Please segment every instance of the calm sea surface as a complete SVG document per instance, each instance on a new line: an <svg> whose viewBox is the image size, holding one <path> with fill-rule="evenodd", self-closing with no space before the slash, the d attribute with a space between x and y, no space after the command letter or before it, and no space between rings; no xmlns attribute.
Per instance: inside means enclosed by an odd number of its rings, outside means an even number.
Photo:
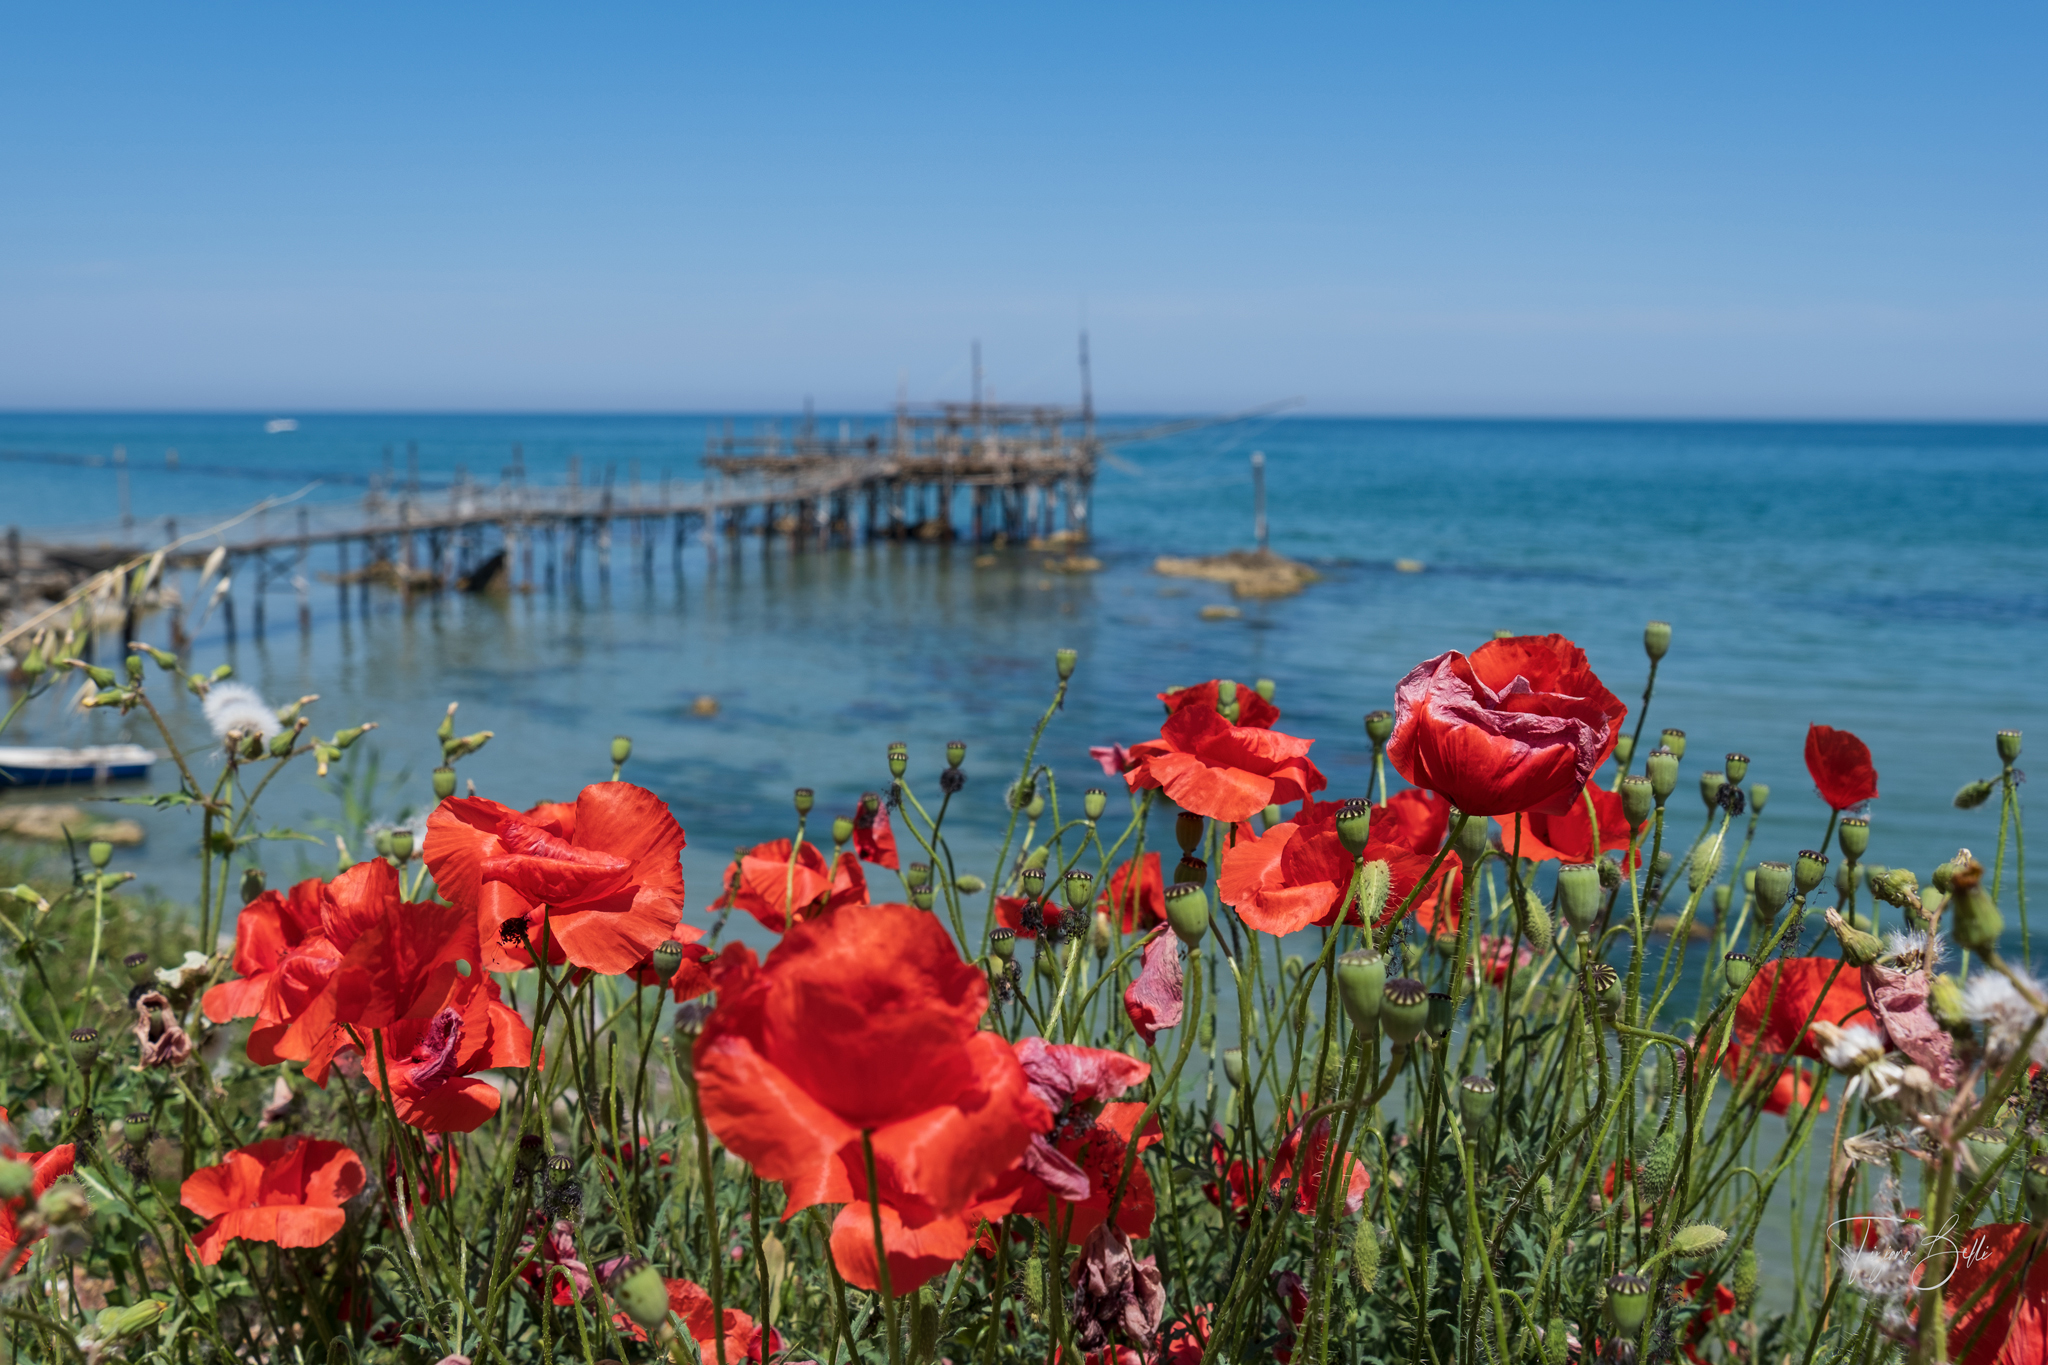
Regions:
<svg viewBox="0 0 2048 1365"><path fill-rule="evenodd" d="M971 867L992 856L1003 788L1052 687L1055 648L1081 652L1073 690L1044 743L1068 792L1104 783L1087 747L1156 734L1158 689L1222 674L1277 679L1285 729L1312 737L1334 795L1363 791L1370 753L1360 721L1419 659L1480 644L1496 629L1569 634L1633 711L1643 690L1642 623L1666 617L1675 633L1649 719L1690 732L1677 829L1691 837L1696 773L1738 748L1773 791L1752 860L1813 845L1827 821L1799 757L1809 721L1853 729L1871 745L1881 777L1869 860L1926 869L1965 843L1989 858L1998 808L1952 809L1958 785L1997 773L1993 731L2018 727L2048 745L2048 427L1265 420L1120 447L1097 485L1098 574L1050 574L1021 549L979 568L972 547L882 545L796 555L749 540L736 558L692 538L675 573L665 537L646 577L622 535L610 576L508 599L373 595L365 615L310 569L313 630L300 633L292 588L276 585L266 638L253 640L244 596L239 645L227 647L218 614L197 637L196 663L227 662L274 703L316 692L322 731L374 718L382 725L349 761L359 779L377 756L379 814L426 802L435 723L454 700L461 730L492 728L498 738L460 768L487 795L521 806L609 776L606 744L615 732L635 739L627 775L665 796L688 831L692 905L702 907L734 846L790 832L790 789L809 784L830 813L886 782L885 745L906 740L922 790L933 794L944 742L967 739L970 783L954 812ZM262 416L3 415L0 450L127 456L129 513L146 533L175 516L182 530L315 477L379 473L495 481L518 447L530 481L630 479L692 478L711 418L308 416L293 433L266 434ZM1249 453L1267 453L1274 548L1316 564L1326 579L1293 600L1244 604L1240 619L1201 620L1227 590L1154 575L1156 554L1214 552L1251 542ZM3 462L4 520L34 532L89 522L111 535L122 507L113 469ZM171 896L190 897L194 818L144 812L149 842L120 861ZM154 741L135 719L67 713L46 701L7 736L10 742ZM329 840L340 787L306 771L267 797L272 819ZM332 861L303 843L266 850L274 880ZM169 712L187 739L205 733L196 705L185 696ZM361 487L329 482L313 499L359 498ZM719 701L713 720L691 714L700 693Z"/></svg>

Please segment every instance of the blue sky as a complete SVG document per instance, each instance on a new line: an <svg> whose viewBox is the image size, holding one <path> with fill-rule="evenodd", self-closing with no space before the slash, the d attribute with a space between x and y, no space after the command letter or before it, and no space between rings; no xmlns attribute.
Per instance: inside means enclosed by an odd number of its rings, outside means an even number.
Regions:
<svg viewBox="0 0 2048 1365"><path fill-rule="evenodd" d="M1090 327L1105 408L1217 411L1299 394L1312 411L1346 413L2048 418L2048 84L2039 76L2048 23L2040 6L1511 4L1306 6L48 5L7 4L0 27L0 408L505 409L858 409L966 393L968 340L980 337L996 397L1070 397L1075 331Z"/></svg>

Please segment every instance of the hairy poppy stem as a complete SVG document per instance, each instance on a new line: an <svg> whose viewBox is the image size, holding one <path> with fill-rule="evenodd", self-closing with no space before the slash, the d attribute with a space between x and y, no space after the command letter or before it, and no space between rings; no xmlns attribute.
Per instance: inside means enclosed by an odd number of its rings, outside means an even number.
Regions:
<svg viewBox="0 0 2048 1365"><path fill-rule="evenodd" d="M888 1263L886 1243L881 1214L876 1164L872 1144L872 1129L862 1129L861 1138L867 1182L867 1193L877 1257L877 1279L884 1303L890 1365L900 1365L901 1345L898 1333L897 1315Z"/></svg>

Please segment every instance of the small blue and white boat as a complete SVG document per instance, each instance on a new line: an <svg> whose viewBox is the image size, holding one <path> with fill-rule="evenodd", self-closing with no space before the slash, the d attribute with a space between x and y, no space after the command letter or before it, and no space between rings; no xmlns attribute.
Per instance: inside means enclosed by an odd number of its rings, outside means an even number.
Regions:
<svg viewBox="0 0 2048 1365"><path fill-rule="evenodd" d="M0 786L42 786L144 779L157 755L135 743L77 748L43 747L0 747Z"/></svg>

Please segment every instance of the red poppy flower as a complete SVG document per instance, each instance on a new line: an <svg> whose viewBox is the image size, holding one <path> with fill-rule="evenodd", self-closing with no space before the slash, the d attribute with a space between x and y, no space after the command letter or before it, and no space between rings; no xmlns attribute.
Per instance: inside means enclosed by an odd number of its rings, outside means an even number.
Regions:
<svg viewBox="0 0 2048 1365"><path fill-rule="evenodd" d="M531 1060L532 1034L522 1015L503 1003L498 985L478 973L473 987L428 1018L405 1018L382 1031L383 1063L373 1055L362 1060L365 1079L376 1089L385 1091L384 1076L388 1073L390 1094L399 1121L431 1133L473 1131L498 1112L501 1096L496 1086L476 1076L481 1071L528 1066Z"/></svg>
<svg viewBox="0 0 2048 1365"><path fill-rule="evenodd" d="M1164 926L1154 928L1142 952L1142 968L1126 988L1123 996L1126 1012L1136 1031L1148 1045L1152 1043L1159 1031L1176 1026L1182 1021L1184 1012L1183 973L1177 938Z"/></svg>
<svg viewBox="0 0 2048 1365"><path fill-rule="evenodd" d="M408 1180L401 1186L402 1164L395 1149L387 1151L383 1177L386 1196L395 1204L403 1194L409 1208L453 1198L462 1165L460 1151L448 1140L436 1133L428 1133L424 1140L427 1155L422 1164L420 1185L414 1188Z"/></svg>
<svg viewBox="0 0 2048 1365"><path fill-rule="evenodd" d="M1028 1089L1016 1055L999 1035L977 1029L987 1004L987 977L962 959L936 918L911 906L886 904L845 907L793 926L762 964L742 945L728 946L718 965L719 1002L695 1045L695 1065L706 1122L726 1145L788 1191L786 1215L818 1203L845 1203L841 1221L869 1226L871 1196L896 1232L891 1248L892 1289L905 1293L933 1273L916 1255L925 1237L956 1260L971 1241L972 1227L957 1226L980 1192L1014 1163L1051 1116ZM840 1255L841 1238L834 1232L842 1273L865 1289L878 1284L871 1241L864 1267ZM870 1134L879 1188L868 1188L862 1133ZM898 1247L907 1256L904 1279L895 1279Z"/></svg>
<svg viewBox="0 0 2048 1365"><path fill-rule="evenodd" d="M1483 972L1493 985L1503 985L1508 977L1511 962L1517 972L1533 960L1533 949L1525 944L1518 946L1513 938L1481 934L1473 959L1475 970Z"/></svg>
<svg viewBox="0 0 2048 1365"><path fill-rule="evenodd" d="M1159 739L1140 743L1132 749L1133 767L1124 775L1129 789L1158 788L1185 811L1231 823L1242 822L1268 805L1303 800L1326 786L1326 779L1306 756L1313 742L1266 728L1229 724L1210 706L1184 705L1167 716Z"/></svg>
<svg viewBox="0 0 2048 1365"><path fill-rule="evenodd" d="M1878 797L1877 777L1869 748L1853 733L1813 723L1809 729L1804 750L1806 766L1824 802L1838 812Z"/></svg>
<svg viewBox="0 0 2048 1365"><path fill-rule="evenodd" d="M1133 863L1127 860L1112 872L1108 887L1098 896L1096 909L1111 915L1113 923L1120 919L1120 932L1127 934L1150 928L1165 921L1165 894L1160 853L1149 852L1137 861L1137 875L1133 878ZM1113 907L1121 907L1120 918L1114 911Z"/></svg>
<svg viewBox="0 0 2048 1365"><path fill-rule="evenodd" d="M1253 687L1240 683L1235 691L1240 713L1234 724L1241 728L1270 729L1280 717L1279 709L1257 693ZM1191 706L1217 713L1219 702L1219 679L1156 694L1170 714Z"/></svg>
<svg viewBox="0 0 2048 1365"><path fill-rule="evenodd" d="M1564 814L1550 814L1539 811L1522 812L1518 830L1516 813L1496 817L1499 830L1497 845L1504 853L1537 862L1556 860L1571 864L1592 863L1600 851L1624 849L1630 844L1631 834L1620 794L1591 784ZM1597 839L1586 806L1585 796L1590 796L1598 819Z"/></svg>
<svg viewBox="0 0 2048 1365"><path fill-rule="evenodd" d="M1417 666L1397 687L1396 724L1387 751L1397 770L1412 784L1438 792L1467 815L1486 816L1533 810L1563 815L1614 746L1626 708L1592 673L1583 651L1560 635L1493 640L1468 656L1453 650Z"/></svg>
<svg viewBox="0 0 2048 1365"><path fill-rule="evenodd" d="M322 935L326 900L326 884L314 878L300 882L287 892L267 890L242 908L235 926L236 934L232 965L239 978L209 987L202 1000L203 1011L216 1022L256 1016L284 960L303 944Z"/></svg>
<svg viewBox="0 0 2048 1365"><path fill-rule="evenodd" d="M2048 1257L2036 1255L2029 1264L2009 1272L1948 1327L1947 1339L1958 1365L2039 1365L2048 1358ZM1929 1263L1933 1278L1953 1264L1955 1269L1941 1289L1946 1306L1959 1305L2021 1256L2021 1245L2033 1226L2023 1223L1988 1225L1954 1236L1957 1246L1953 1262L1944 1256ZM2015 1290L2012 1282L2021 1275L2025 1277Z"/></svg>
<svg viewBox="0 0 2048 1365"><path fill-rule="evenodd" d="M10 1146L0 1146L0 1157L29 1164L32 1169L31 1188L26 1195L0 1202L0 1279L15 1274L25 1265L30 1253L27 1245L44 1234L39 1230L32 1233L24 1243L18 1219L59 1179L73 1173L76 1144L66 1143L45 1152L22 1151ZM7 1109L0 1107L0 1126L9 1122Z"/></svg>
<svg viewBox="0 0 2048 1365"><path fill-rule="evenodd" d="M1035 940L1040 934L1034 920L1025 912L1034 902L1027 896L998 896L995 905L996 920L1001 926L1011 929L1018 939ZM1055 926L1063 925L1071 917L1077 926L1085 924L1086 914L1068 908L1061 899L1048 897L1038 902L1038 921Z"/></svg>
<svg viewBox="0 0 2048 1365"><path fill-rule="evenodd" d="M1107 776L1118 776L1124 773L1130 765L1131 760L1129 747L1117 744L1091 746L1088 751L1091 758L1098 762Z"/></svg>
<svg viewBox="0 0 2048 1365"><path fill-rule="evenodd" d="M629 783L613 782L586 786L574 803L543 803L524 813L482 798L445 799L429 818L424 856L442 896L476 916L487 970L508 972L532 965L529 952L504 934L507 921L525 920L531 942L550 941L554 958L603 974L632 972L663 940L694 941L701 932L680 923L685 887L679 860L685 835L663 802L651 792Z"/></svg>
<svg viewBox="0 0 2048 1365"><path fill-rule="evenodd" d="M1433 857L1442 846L1448 834L1452 807L1450 802L1438 794L1417 787L1395 793L1384 802L1372 807L1371 824L1375 833L1414 852Z"/></svg>
<svg viewBox="0 0 2048 1365"><path fill-rule="evenodd" d="M519 1276L529 1286L538 1290L545 1282L553 1305L564 1307L582 1300L589 1292L595 1279L590 1267L577 1256L574 1223L564 1220L548 1222L537 1211L529 1218L529 1235L518 1249L517 1255L524 1264ZM537 1227L541 1229L537 1240L531 1229Z"/></svg>
<svg viewBox="0 0 2048 1365"><path fill-rule="evenodd" d="M239 1240L268 1242L286 1248L322 1246L340 1232L347 1220L342 1206L363 1189L366 1177L362 1161L348 1146L321 1139L293 1137L263 1141L228 1153L222 1163L195 1171L181 1186L181 1200L185 1208L211 1221L193 1238L196 1257L202 1264L216 1265L229 1242Z"/></svg>
<svg viewBox="0 0 2048 1365"><path fill-rule="evenodd" d="M1682 1348L1688 1359L1696 1365L1705 1365L1705 1360L1694 1348L1707 1334L1716 1319L1733 1315L1737 1307L1737 1299L1732 1289L1725 1284L1715 1283L1711 1301L1703 1306L1687 1329L1687 1341ZM1678 1291L1681 1297L1688 1300L1696 1299L1706 1286L1706 1272L1696 1272L1682 1283Z"/></svg>
<svg viewBox="0 0 2048 1365"><path fill-rule="evenodd" d="M761 1359L761 1327L750 1315L737 1307L724 1307L721 1323L708 1291L686 1279L665 1279L665 1283L671 1308L682 1321L692 1340L698 1344L703 1365L716 1365L719 1356L718 1338L722 1333L725 1343L724 1357L729 1362ZM783 1349L782 1336L770 1329L768 1350L771 1355Z"/></svg>
<svg viewBox="0 0 2048 1365"><path fill-rule="evenodd" d="M859 859L892 870L899 869L897 848L890 822L887 806L878 793L869 792L863 795L853 818L855 850Z"/></svg>
<svg viewBox="0 0 2048 1365"><path fill-rule="evenodd" d="M1108 1219L1137 1123L1146 1106L1139 1103L1107 1103L1150 1075L1150 1065L1117 1051L1051 1043L1029 1036L1014 1045L1032 1094L1051 1117L1043 1132L1035 1135L1017 1168L983 1195L993 1205L1003 1198L1018 1212L1048 1224L1070 1244L1079 1245ZM1116 1211L1115 1226L1130 1237L1148 1236L1155 1211L1155 1192L1142 1161L1134 1163ZM1136 1141L1140 1152L1162 1139L1156 1119Z"/></svg>
<svg viewBox="0 0 2048 1365"><path fill-rule="evenodd" d="M1217 893L1250 927L1278 936L1313 925L1330 925L1349 890L1355 864L1335 830L1341 803L1308 801L1296 816L1251 839L1242 835L1223 855ZM1391 887L1380 924L1396 913L1427 870L1434 855L1416 852L1372 828L1363 857L1388 863ZM1439 894L1446 891L1454 904L1463 875L1455 861L1446 859L1417 903L1418 911L1435 909ZM1355 904L1347 914L1347 923L1359 922ZM1424 922L1431 926L1438 921L1433 912Z"/></svg>
<svg viewBox="0 0 2048 1365"><path fill-rule="evenodd" d="M1742 1043L1768 1053L1792 1052L1794 1039L1800 1039L1797 1054L1816 1059L1823 1057L1822 1044L1807 1027L1809 1018L1843 1025L1868 1012L1859 972L1847 969L1838 958L1788 958L1766 964L1760 968L1736 1006L1735 1036Z"/></svg>
<svg viewBox="0 0 2048 1365"><path fill-rule="evenodd" d="M815 917L842 906L867 904L868 888L859 861L852 853L842 852L829 874L824 853L815 845L805 841L791 865L791 839L779 839L760 844L744 853L725 870L725 892L713 905L714 910L735 906L748 912L765 927L780 932L786 929L793 915L799 920Z"/></svg>
<svg viewBox="0 0 2048 1365"><path fill-rule="evenodd" d="M1318 1207L1333 1138L1330 1115L1319 1117L1306 1135L1293 1123L1290 1116L1282 1115L1290 1129L1275 1152L1269 1189L1275 1193L1285 1193L1288 1182L1296 1180L1297 1159L1302 1167L1293 1195L1296 1212L1303 1215L1314 1215ZM1349 1215L1360 1211L1370 1187L1370 1176L1356 1156L1346 1152L1342 1159L1343 1177L1342 1210Z"/></svg>
<svg viewBox="0 0 2048 1365"><path fill-rule="evenodd" d="M1721 1060L1723 1074L1735 1085L1748 1087L1753 1102L1760 1102L1767 1112L1782 1116L1795 1107L1803 1109L1811 1101L1815 1081L1809 1069L1796 1062L1746 1049L1739 1043L1731 1043ZM1819 1111L1828 1112L1829 1100L1821 1098Z"/></svg>

